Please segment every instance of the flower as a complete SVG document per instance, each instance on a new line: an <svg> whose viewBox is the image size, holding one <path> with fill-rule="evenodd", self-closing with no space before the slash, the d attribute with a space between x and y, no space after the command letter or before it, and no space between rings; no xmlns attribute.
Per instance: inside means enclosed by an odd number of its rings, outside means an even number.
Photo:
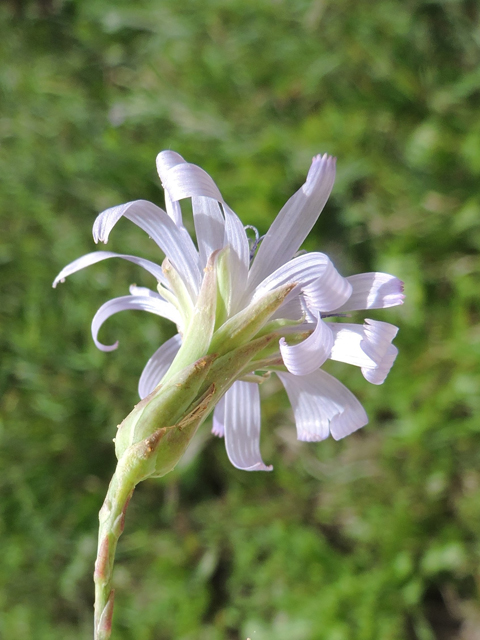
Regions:
<svg viewBox="0 0 480 640"><path fill-rule="evenodd" d="M246 470L270 470L260 455L260 408L259 385L272 371L281 379L293 409L299 440L320 441L331 435L338 440L367 424L368 418L360 402L343 384L320 368L328 358L356 365L370 383L382 384L398 354L391 342L399 329L389 323L366 319L363 325L333 322L330 318L352 311L384 308L403 304L403 283L394 276L382 273L365 273L343 278L326 255L318 252L296 255L330 196L335 177L335 159L327 155L314 157L305 183L286 203L264 237L248 240L247 229L228 206L210 175L172 151L162 151L157 158L157 170L165 191L166 211L142 199L117 206L100 213L93 226L94 240L106 243L113 226L124 216L148 233L166 256L162 267L146 259L104 251L90 253L72 262L59 273L53 286L80 269L108 258L119 257L141 266L158 280L157 291L131 285L129 295L113 299L101 306L92 320L92 336L98 348L109 352L119 344L103 345L97 337L102 324L113 314L128 309L142 309L173 321L179 332L157 349L145 366L139 382L139 394L142 399L190 365L207 355L223 356L245 345L251 345L247 361L224 385L213 414L213 434L225 438L227 454L234 467ZM196 246L183 224L180 199L191 198Z"/></svg>

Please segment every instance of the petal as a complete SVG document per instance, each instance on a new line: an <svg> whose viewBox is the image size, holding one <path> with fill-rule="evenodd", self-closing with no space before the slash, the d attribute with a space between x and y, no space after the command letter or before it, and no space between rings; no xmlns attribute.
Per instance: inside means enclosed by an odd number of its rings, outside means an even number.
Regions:
<svg viewBox="0 0 480 640"><path fill-rule="evenodd" d="M178 333L161 345L148 361L140 377L138 388L139 396L142 399L152 392L159 383L167 371L174 359L181 345L181 339Z"/></svg>
<svg viewBox="0 0 480 640"><path fill-rule="evenodd" d="M213 251L223 248L224 244L225 223L219 203L214 199L195 195L192 199L193 216L198 247L200 256L200 261L203 268L205 266L209 257Z"/></svg>
<svg viewBox="0 0 480 640"><path fill-rule="evenodd" d="M323 274L318 278L303 288L302 292L308 307L321 312L328 312L336 309L350 298L352 290L352 286L347 279L341 276L330 261L329 261Z"/></svg>
<svg viewBox="0 0 480 640"><path fill-rule="evenodd" d="M364 377L369 381L375 384L382 384L390 369L397 354L397 350L393 351L391 343L398 331L397 327L388 323L366 319L364 325L344 323L330 323L334 338L334 342L330 356L331 359L361 367Z"/></svg>
<svg viewBox="0 0 480 640"><path fill-rule="evenodd" d="M325 154L314 158L305 183L288 201L281 210L261 243L249 274L249 290L252 290L273 271L293 257L311 230L322 210L331 192L335 178L335 159Z"/></svg>
<svg viewBox="0 0 480 640"><path fill-rule="evenodd" d="M232 385L225 395L225 442L227 454L232 464L237 468L250 471L258 470L269 471L274 467L265 465L261 457L259 444L260 434L260 401L258 384L238 381Z"/></svg>
<svg viewBox="0 0 480 640"><path fill-rule="evenodd" d="M287 299L271 317L270 320L279 319L287 319L297 321L302 319L308 311L302 297L298 295L291 297L287 297ZM314 317L312 321L315 321Z"/></svg>
<svg viewBox="0 0 480 640"><path fill-rule="evenodd" d="M192 240L184 228L178 227L165 211L152 203L144 200L138 200L108 209L97 216L93 228L93 234L95 242L101 241L106 243L111 230L121 217L125 216L146 232L155 241L182 276L194 301L201 282L201 272L197 250Z"/></svg>
<svg viewBox="0 0 480 640"><path fill-rule="evenodd" d="M163 185L163 177L170 168L185 161L182 156L175 152L167 150L158 154L156 159L157 171ZM183 226L181 209L180 205L177 201L173 201L168 190L164 186L165 194L165 199L166 213L170 216L177 226Z"/></svg>
<svg viewBox="0 0 480 640"><path fill-rule="evenodd" d="M365 336L365 329L363 325L347 323L329 323L334 337L334 343L331 352L330 359L361 367L373 367L377 365L363 350L361 346Z"/></svg>
<svg viewBox="0 0 480 640"><path fill-rule="evenodd" d="M247 278L250 259L250 252L248 239L241 221L236 215L225 203L217 186L209 174L196 165L183 162L179 162L164 172L161 177L164 187L168 192L173 201L185 198L204 197L219 201L222 205L225 217L225 236L223 242L217 249L229 244L232 249L231 256L232 266L231 270L233 301L236 311L238 306L237 302L242 296Z"/></svg>
<svg viewBox="0 0 480 640"><path fill-rule="evenodd" d="M150 297L140 296L124 296L110 300L101 306L96 313L92 321L91 329L94 342L99 349L103 351L111 351L116 349L118 345L118 341L112 345L108 346L102 344L97 340L98 333L103 323L111 316L121 311L128 310L142 310L147 311L168 319L176 323L181 321L177 310L170 303Z"/></svg>
<svg viewBox="0 0 480 640"><path fill-rule="evenodd" d="M294 412L298 439L306 441L319 441L328 437L330 432L335 439L343 438L368 423L368 418L362 406L355 396L340 382L319 368L309 375L300 377L287 373L277 373L285 388Z"/></svg>
<svg viewBox="0 0 480 640"><path fill-rule="evenodd" d="M169 216L175 223L177 227L184 228L183 225L182 213L180 203L177 201L173 201L168 191L169 190L164 189L165 205L166 211Z"/></svg>
<svg viewBox="0 0 480 640"><path fill-rule="evenodd" d="M287 345L285 338L281 338L280 343L280 351L285 365L290 373L299 376L303 376L311 373L320 367L326 360L330 354L334 341L332 332L328 324L322 321L318 315L317 326L311 335L300 343L292 346Z"/></svg>
<svg viewBox="0 0 480 640"><path fill-rule="evenodd" d="M212 433L219 437L224 437L225 429L224 422L225 424L225 397L222 397L216 406L213 414L213 418Z"/></svg>
<svg viewBox="0 0 480 640"><path fill-rule="evenodd" d="M223 198L217 186L208 173L196 165L184 162L180 162L162 173L161 178L163 186L168 191L172 201L177 201L186 198L190 198L194 196L202 196L212 198L223 203Z"/></svg>
<svg viewBox="0 0 480 640"><path fill-rule="evenodd" d="M153 291L146 287L141 287L134 285L130 285L129 290L130 294L134 296L146 296L155 298L160 299L164 299L157 292Z"/></svg>
<svg viewBox="0 0 480 640"><path fill-rule="evenodd" d="M392 341L397 335L399 328L389 323L369 319L365 319L364 325L365 335L365 339L361 346L364 352L378 365L383 360Z"/></svg>
<svg viewBox="0 0 480 640"><path fill-rule="evenodd" d="M352 293L350 298L340 307L335 310L341 312L348 311L384 308L403 304L404 298L403 292L404 288L403 282L394 276L384 273L376 272L353 275L347 278L348 282L352 285Z"/></svg>
<svg viewBox="0 0 480 640"><path fill-rule="evenodd" d="M398 354L398 350L394 345L390 345L385 355L380 362L375 368L362 368L361 371L366 380L373 384L380 385L384 382Z"/></svg>
<svg viewBox="0 0 480 640"><path fill-rule="evenodd" d="M164 150L157 155L156 162L157 171L160 179L163 183L163 177L169 169L178 164L184 163L186 162L182 156L176 152L169 150Z"/></svg>
<svg viewBox="0 0 480 640"><path fill-rule="evenodd" d="M167 282L160 266L148 260L129 255L105 251L98 251L84 255L71 263L62 269L53 282L54 289L59 282L63 282L66 277L86 267L97 263L103 260L114 257L126 260L141 266L154 276L157 280L163 283Z"/></svg>
<svg viewBox="0 0 480 640"><path fill-rule="evenodd" d="M294 258L280 267L266 278L260 284L253 293L252 299L255 300L263 295L268 291L275 289L284 284L297 282L299 286L305 287L309 284L321 278L324 274L328 272L332 261L325 254L317 252L311 252Z"/></svg>
<svg viewBox="0 0 480 640"><path fill-rule="evenodd" d="M232 314L240 310L246 287L250 258L250 251L247 234L241 221L235 213L224 203L223 208L225 216L225 232L224 245L228 245L231 248L228 259L230 263L230 280L231 296L229 313Z"/></svg>

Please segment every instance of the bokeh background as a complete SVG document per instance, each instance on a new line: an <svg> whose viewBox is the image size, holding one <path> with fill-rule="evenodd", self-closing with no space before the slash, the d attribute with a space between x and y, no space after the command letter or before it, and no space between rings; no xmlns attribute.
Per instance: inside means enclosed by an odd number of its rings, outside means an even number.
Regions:
<svg viewBox="0 0 480 640"><path fill-rule="evenodd" d="M264 232L286 199L303 183L312 155L325 151L338 157L338 175L332 196L306 246L329 254L343 275L375 269L394 273L406 282L406 305L368 315L400 325L398 361L382 388L367 384L358 369L336 363L326 367L359 396L369 413L370 425L342 442L297 443L289 404L275 381L264 385L262 453L275 466L272 474L239 472L229 464L222 441L213 438L206 423L179 467L165 479L143 482L131 503L116 569L117 602L113 637L118 640L474 640L480 639L480 398L480 181L480 47L479 4L471 0L64 0L12 1L0 4L0 268L1 272L0 477L0 637L10 640L78 640L91 637L97 515L115 464L112 440L116 426L136 402L137 379L148 358L173 328L150 314L130 312L113 317L101 331L104 343L119 338L119 350L106 354L95 350L88 327L95 311L106 299L127 293L129 283L154 284L134 265L112 260L87 269L53 291L51 281L65 264L95 248L90 228L99 210L140 197L164 204L154 161L159 150L170 147L209 171L241 219ZM161 260L154 243L126 220L111 233L110 249Z"/></svg>

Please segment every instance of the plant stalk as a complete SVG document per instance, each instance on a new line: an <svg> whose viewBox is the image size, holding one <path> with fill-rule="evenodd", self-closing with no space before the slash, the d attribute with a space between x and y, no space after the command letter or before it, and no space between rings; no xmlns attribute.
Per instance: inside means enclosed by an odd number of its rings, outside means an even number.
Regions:
<svg viewBox="0 0 480 640"><path fill-rule="evenodd" d="M122 461L120 461L110 483L106 497L99 514L100 525L99 530L97 556L94 574L95 591L94 636L95 640L106 640L110 639L114 602L114 591L112 587L112 580L115 555L118 540L124 528L125 513L136 484L134 480L126 481L125 474L120 467Z"/></svg>
<svg viewBox="0 0 480 640"><path fill-rule="evenodd" d="M105 500L99 514L99 530L97 556L95 564L94 579L95 587L94 636L95 640L109 640L111 633L114 599L114 591L112 587L113 568L118 540L124 530L125 515L127 507L136 485L141 481L152 474L155 454L160 443L168 429L160 428L144 440L130 447L120 459L110 483Z"/></svg>

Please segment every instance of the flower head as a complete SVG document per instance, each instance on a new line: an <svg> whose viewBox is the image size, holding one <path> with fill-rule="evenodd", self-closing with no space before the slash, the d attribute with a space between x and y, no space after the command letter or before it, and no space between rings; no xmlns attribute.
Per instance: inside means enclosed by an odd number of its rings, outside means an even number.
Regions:
<svg viewBox="0 0 480 640"><path fill-rule="evenodd" d="M95 241L107 242L110 232L121 217L126 217L148 233L165 255L162 266L138 257L102 251L87 254L62 269L53 286L80 269L112 257L122 258L145 268L157 281L157 291L132 285L129 295L108 301L97 311L92 322L92 336L98 348L108 352L118 345L102 345L97 336L102 325L110 316L125 309L143 309L176 323L179 332L157 349L145 366L139 382L140 398L161 397L164 402L179 375L191 392L181 409L192 414L203 406L202 419L215 405L212 432L224 438L228 456L235 467L247 470L270 470L260 455L260 408L259 385L272 371L278 375L291 401L299 440L320 441L331 435L338 440L365 425L368 420L362 405L347 388L320 368L328 358L356 365L371 384L382 384L398 353L392 342L398 330L391 324L367 319L363 325L330 321L330 317L352 311L383 308L403 304L403 285L396 277L382 273L364 273L345 278L339 274L326 254L315 252L296 255L330 196L335 176L335 160L327 155L314 157L304 185L287 201L263 239L249 240L246 228L226 203L210 175L172 151L162 151L157 158L157 169L165 191L166 211L143 199L110 208L98 216L92 229ZM183 224L180 200L192 199L196 245ZM117 454L147 433L142 429L134 436L140 422L136 414L129 422L127 442L117 446ZM172 421L181 419L181 413L172 413Z"/></svg>

